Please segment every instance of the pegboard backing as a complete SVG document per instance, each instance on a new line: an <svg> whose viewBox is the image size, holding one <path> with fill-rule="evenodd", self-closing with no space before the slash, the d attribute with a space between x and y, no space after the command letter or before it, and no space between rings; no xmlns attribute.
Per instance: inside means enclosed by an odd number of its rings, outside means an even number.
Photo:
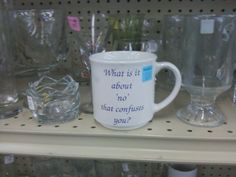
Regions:
<svg viewBox="0 0 236 177"><path fill-rule="evenodd" d="M198 177L235 177L236 175L236 166L224 165L214 165L206 164L208 165L201 164L197 164L198 172ZM16 156L16 165L17 173L20 174L27 174L35 177L35 173L33 169L33 158L35 158L36 157L24 156ZM157 163L150 163L146 162L148 163L142 163L143 168L145 172L145 177L159 177L160 173L162 173L164 177L166 176L167 166L169 164ZM63 158L64 163L69 163L73 160L67 158ZM81 159L77 159L77 161L81 161Z"/></svg>
<svg viewBox="0 0 236 177"><path fill-rule="evenodd" d="M184 14L189 13L193 14L200 13L232 13L236 12L236 2L233 0L42 0L38 1L34 0L16 0L15 3L15 7L20 8L41 8L60 7L67 8L69 11L83 15L94 13L102 13L111 14L118 13L116 14L125 13L143 13L147 14L152 17L159 17L165 14Z"/></svg>
<svg viewBox="0 0 236 177"><path fill-rule="evenodd" d="M156 29L154 32L157 37L153 35L153 38L157 38L161 31L161 22L163 15L190 14L221 14L236 13L236 0L15 0L14 5L15 9L29 9L36 8L34 9L49 8L60 8L65 9L67 14L80 17L81 21L81 26L82 30L89 30L89 25L91 18L91 14L103 14L107 15L116 14L145 14L146 18L157 19L154 23ZM69 31L69 34L73 34L73 31ZM100 28L99 24L96 25ZM71 37L75 38L74 36Z"/></svg>

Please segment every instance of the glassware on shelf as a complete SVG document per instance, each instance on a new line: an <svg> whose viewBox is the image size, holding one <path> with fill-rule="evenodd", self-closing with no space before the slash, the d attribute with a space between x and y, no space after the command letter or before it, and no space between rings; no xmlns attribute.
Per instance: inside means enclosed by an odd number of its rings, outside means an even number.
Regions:
<svg viewBox="0 0 236 177"><path fill-rule="evenodd" d="M60 63L66 60L68 49L67 45L67 41L65 27L65 11L62 9L33 9L29 10L18 10L14 11L14 18L15 37L16 43L15 41L16 54L17 60L15 61L16 73L17 76L31 76L35 74L40 75L53 69Z"/></svg>
<svg viewBox="0 0 236 177"><path fill-rule="evenodd" d="M14 177L16 176L16 172L15 157L13 154L10 154L6 155L2 155L0 158L0 176L3 177Z"/></svg>
<svg viewBox="0 0 236 177"><path fill-rule="evenodd" d="M78 50L80 54L80 59L82 62L83 66L85 66L85 70L83 70L83 72L84 76L88 78L90 86L91 88L91 83L90 76L91 70L90 66L89 57L92 53L93 54L100 52L105 51L105 45L107 33L107 26L106 15L102 14L92 14L91 17L89 25L91 26L89 32L80 30L82 31L77 32L79 42L77 51ZM91 114L93 113L92 92L90 88L90 97L88 101L84 103L82 103L80 107L81 111L85 113ZM77 68L75 66L73 70L77 69L80 70ZM85 71L87 70L88 72Z"/></svg>
<svg viewBox="0 0 236 177"><path fill-rule="evenodd" d="M97 160L96 162L95 160L95 165L96 177L122 177L121 174L121 170L120 163L115 161L107 160Z"/></svg>
<svg viewBox="0 0 236 177"><path fill-rule="evenodd" d="M164 15L162 21L161 39L159 43L161 44L159 44L158 57L159 55L158 61L167 61L172 63L177 66L181 73L183 62L183 44L184 30L185 16L183 15ZM158 77L162 80L163 80L163 83L161 83L161 86L168 89L173 87L175 81L172 73L166 70L161 72L160 73Z"/></svg>
<svg viewBox="0 0 236 177"><path fill-rule="evenodd" d="M14 41L12 40L10 32L11 32L10 27L11 20L10 19L8 10L6 10L6 8L3 3L0 8L0 19L1 23L0 28L0 86L0 119L5 118L11 117L19 113L20 109L18 94L15 81L13 63L14 65L13 46Z"/></svg>
<svg viewBox="0 0 236 177"><path fill-rule="evenodd" d="M233 75L233 65L232 48L235 44L236 30L235 32L236 24L235 15L223 15L219 16L215 15L195 15L186 17L184 40L184 49L182 73L182 77L183 87L191 94L191 101L188 105L177 112L177 117L184 122L195 126L214 127L223 124L224 120L224 114L216 107L215 102L216 98L231 87Z"/></svg>
<svg viewBox="0 0 236 177"><path fill-rule="evenodd" d="M80 177L78 174L76 169L74 165L71 160L52 157L44 157L40 156L38 157L33 157L32 159L32 163L30 169L31 175L35 177L76 177Z"/></svg>
<svg viewBox="0 0 236 177"><path fill-rule="evenodd" d="M93 177L97 176L95 174L95 165L94 160L86 160L81 159L77 160L73 160L72 163L75 168L77 171L77 177Z"/></svg>
<svg viewBox="0 0 236 177"><path fill-rule="evenodd" d="M126 51L143 51L152 53L156 53L158 49L158 45L156 41L154 40L150 40L134 41L124 40L120 40L119 43L119 50Z"/></svg>
<svg viewBox="0 0 236 177"><path fill-rule="evenodd" d="M79 112L80 97L79 96L79 84L73 80L71 76L67 75L62 78L57 79L52 78L48 76L44 76L34 83L30 83L27 92L27 97L29 109L32 111L33 115L40 123L45 124L50 124L61 123L73 120L78 116Z"/></svg>
<svg viewBox="0 0 236 177"><path fill-rule="evenodd" d="M144 167L142 162L121 162L121 177L142 177L146 175L145 172Z"/></svg>
<svg viewBox="0 0 236 177"><path fill-rule="evenodd" d="M127 15L112 15L108 17L108 29L109 27L107 38L106 40L109 41L109 46L107 46L107 50L112 50L110 51L119 50L123 50L124 46L123 47L123 42L126 41L132 43L133 50L140 50L141 45L140 47L139 45L141 41L142 37L142 30L144 19L144 14L131 14Z"/></svg>

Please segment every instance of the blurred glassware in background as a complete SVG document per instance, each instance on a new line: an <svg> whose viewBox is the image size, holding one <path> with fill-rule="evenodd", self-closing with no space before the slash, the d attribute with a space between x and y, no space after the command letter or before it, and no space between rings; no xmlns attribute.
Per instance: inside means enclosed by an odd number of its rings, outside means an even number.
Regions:
<svg viewBox="0 0 236 177"><path fill-rule="evenodd" d="M94 177L96 176L95 171L95 164L94 160L85 160L81 159L79 160L73 160L72 163L75 167L75 168L77 171L77 177Z"/></svg>
<svg viewBox="0 0 236 177"><path fill-rule="evenodd" d="M79 84L73 80L72 76L67 75L62 78L56 79L46 76L41 77L39 80L29 84L29 87L26 93L27 95L28 105L33 114L33 116L39 123L46 124L50 124L61 123L73 120L78 116L79 112L80 99L79 94Z"/></svg>
<svg viewBox="0 0 236 177"><path fill-rule="evenodd" d="M191 96L191 101L189 105L181 109L177 113L177 117L184 122L192 125L210 127L214 127L223 124L224 120L224 116L220 110L215 105L216 98L231 87L233 76L233 51L232 49L235 44L236 30L236 22L235 15L223 15L219 16L213 15L195 15L193 16L186 16L186 21L184 31L184 38L182 76L183 87L188 91Z"/></svg>
<svg viewBox="0 0 236 177"><path fill-rule="evenodd" d="M232 100L235 105L236 103L236 72L234 68L234 76L232 88L232 94L231 97L232 95Z"/></svg>
<svg viewBox="0 0 236 177"><path fill-rule="evenodd" d="M7 154L9 155L4 155L0 156L0 176L3 177L16 177L16 169L15 160L15 156L11 154Z"/></svg>
<svg viewBox="0 0 236 177"><path fill-rule="evenodd" d="M120 162L108 160L97 160L96 159L95 164L96 177L121 177L121 169Z"/></svg>
<svg viewBox="0 0 236 177"><path fill-rule="evenodd" d="M142 36L142 29L144 18L144 14L131 14L127 15L110 15L108 18L109 29L106 41L109 41L110 47L108 50L114 51L115 50L123 50L123 42L126 41L132 43L133 49L134 50L140 50L140 48L139 44L141 40Z"/></svg>
<svg viewBox="0 0 236 177"><path fill-rule="evenodd" d="M145 14L131 14L127 15L112 15L108 17L108 30L106 38L107 43L106 44L106 50L109 51L121 50L138 51L145 51L153 53L157 52L158 47L156 39L158 38L156 35L157 26L156 23L156 19L151 19L145 18Z"/></svg>
<svg viewBox="0 0 236 177"><path fill-rule="evenodd" d="M105 51L105 44L106 40L105 39L107 35L107 26L106 15L102 14L92 14L88 19L88 24L84 23L84 27L80 29L79 27L74 29L71 27L75 34L76 35L75 40L72 41L73 51L77 54L73 56L72 63L72 68L73 76L76 80L80 80L84 78L90 83L90 74L91 70L90 66L89 57L92 54L100 52ZM89 113L89 114L93 113L92 94L91 90L90 92L90 96L89 100L87 97L88 102L84 103L81 104L81 111L85 113ZM85 17L73 17L79 24L79 21L86 21ZM82 64L81 68L78 66ZM76 20L76 18L78 19L80 20ZM77 26L79 25L78 23Z"/></svg>
<svg viewBox="0 0 236 177"><path fill-rule="evenodd" d="M67 45L67 41L65 27L65 11L62 9L32 9L30 10L18 10L14 11L14 23L15 35L16 43L15 41L16 59L15 63L16 71L16 75L19 76L40 75L53 69L61 62L65 61L67 56L68 49Z"/></svg>
<svg viewBox="0 0 236 177"><path fill-rule="evenodd" d="M7 1L2 1L0 4L0 19L1 23L0 28L0 61L0 86L1 84L0 91L0 119L5 118L11 117L19 113L20 109L20 106L18 97L18 93L16 87L15 79L14 74L14 70L13 63L14 65L13 47L13 43L14 43L11 37L12 37L10 33L11 32L10 28L11 22L8 9L10 5Z"/></svg>
<svg viewBox="0 0 236 177"><path fill-rule="evenodd" d="M167 61L172 63L177 66L181 73L183 62L183 44L184 30L184 26L185 16L183 15L164 15L162 20L161 35L159 45L158 56L158 61ZM169 70L165 70L160 72L159 76L158 76L160 80L164 81L162 82L161 83L161 87L166 89L170 89L174 86L175 81L173 73L168 71Z"/></svg>
<svg viewBox="0 0 236 177"><path fill-rule="evenodd" d="M143 164L144 163L138 162L121 162L121 177L143 177L148 174L145 174L145 168Z"/></svg>
<svg viewBox="0 0 236 177"><path fill-rule="evenodd" d="M144 41L144 40L136 42L125 40L123 41L119 41L119 50L126 51L143 51L152 53L156 53L158 49L158 45L156 41L154 40L148 40Z"/></svg>
<svg viewBox="0 0 236 177"><path fill-rule="evenodd" d="M72 165L67 165L63 160L63 159L52 158L48 157L38 157L33 159L33 169L35 176L36 177L72 177L76 177L76 172Z"/></svg>

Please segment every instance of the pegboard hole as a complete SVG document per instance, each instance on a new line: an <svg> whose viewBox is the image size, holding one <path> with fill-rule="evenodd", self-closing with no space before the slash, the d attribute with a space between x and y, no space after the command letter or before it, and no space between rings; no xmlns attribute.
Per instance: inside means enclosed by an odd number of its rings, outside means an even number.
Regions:
<svg viewBox="0 0 236 177"><path fill-rule="evenodd" d="M73 128L77 128L79 126L73 126Z"/></svg>
<svg viewBox="0 0 236 177"><path fill-rule="evenodd" d="M61 127L58 125L53 126L56 128Z"/></svg>
<svg viewBox="0 0 236 177"><path fill-rule="evenodd" d="M152 128L147 128L148 131L152 131Z"/></svg>
<svg viewBox="0 0 236 177"><path fill-rule="evenodd" d="M169 120L167 120L166 123L171 123L171 121Z"/></svg>
<svg viewBox="0 0 236 177"><path fill-rule="evenodd" d="M26 126L24 125L26 124L21 124L22 127Z"/></svg>
<svg viewBox="0 0 236 177"><path fill-rule="evenodd" d="M17 117L19 116L14 116L15 119L19 118Z"/></svg>
<svg viewBox="0 0 236 177"><path fill-rule="evenodd" d="M228 122L224 122L225 126L227 123Z"/></svg>
<svg viewBox="0 0 236 177"><path fill-rule="evenodd" d="M231 130L226 131L231 134L232 133L234 132Z"/></svg>
<svg viewBox="0 0 236 177"><path fill-rule="evenodd" d="M210 133L214 132L211 130L206 131L209 133Z"/></svg>
<svg viewBox="0 0 236 177"><path fill-rule="evenodd" d="M10 124L6 123L5 122L4 126L8 126Z"/></svg>
<svg viewBox="0 0 236 177"><path fill-rule="evenodd" d="M92 129L95 129L97 127L95 126L91 126Z"/></svg>
<svg viewBox="0 0 236 177"><path fill-rule="evenodd" d="M39 124L38 127L42 127L43 126Z"/></svg>
<svg viewBox="0 0 236 177"><path fill-rule="evenodd" d="M171 129L167 129L167 131L171 132L173 130Z"/></svg>
<svg viewBox="0 0 236 177"><path fill-rule="evenodd" d="M190 132L194 132L190 129L186 131Z"/></svg>

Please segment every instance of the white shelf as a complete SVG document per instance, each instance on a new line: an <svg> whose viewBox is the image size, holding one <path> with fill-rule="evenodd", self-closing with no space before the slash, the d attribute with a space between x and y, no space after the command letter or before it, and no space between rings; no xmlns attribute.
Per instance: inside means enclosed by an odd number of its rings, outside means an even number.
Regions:
<svg viewBox="0 0 236 177"><path fill-rule="evenodd" d="M236 164L236 106L230 100L228 95L221 97L218 101L219 106L226 116L227 120L225 124L216 128L207 128L193 127L180 122L175 115L176 110L188 102L188 98L186 93L181 93L173 104L166 109L160 112L149 124L142 128L130 131L115 131L104 128L96 122L94 120L92 115L82 114L74 121L63 124L51 126L41 125L31 118L31 114L26 108L18 117L2 120L0 122L0 153L10 153L28 155L45 155L63 157L74 157L79 158L131 160L156 161L181 162L207 163L222 164ZM82 99L86 99L86 94L89 89L85 87L81 87L81 95Z"/></svg>

